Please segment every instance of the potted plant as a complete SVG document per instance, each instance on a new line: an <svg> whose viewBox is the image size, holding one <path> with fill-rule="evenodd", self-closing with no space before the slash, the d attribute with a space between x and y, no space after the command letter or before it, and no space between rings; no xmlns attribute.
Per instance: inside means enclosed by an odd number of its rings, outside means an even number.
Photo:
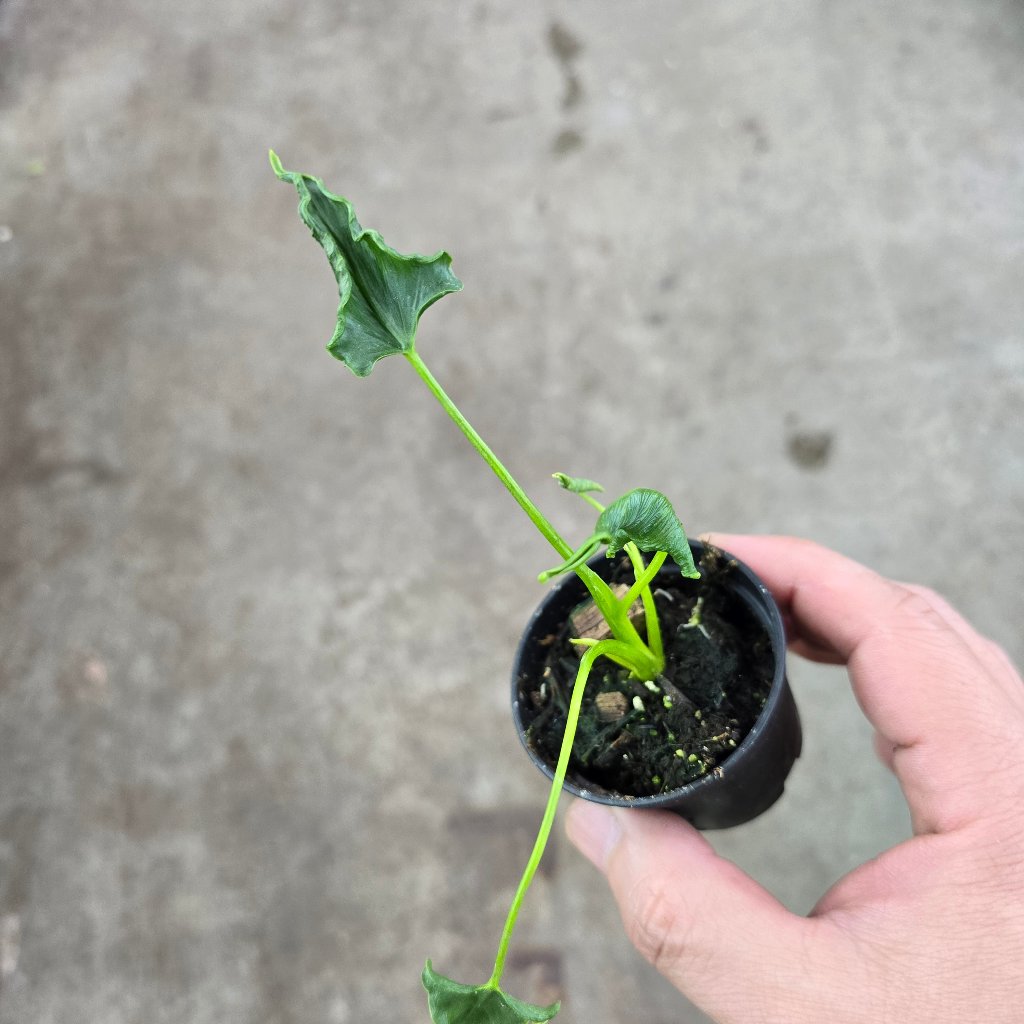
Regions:
<svg viewBox="0 0 1024 1024"><path fill-rule="evenodd" d="M540 580L562 578L535 613L520 644L513 674L513 714L525 746L552 782L539 830L504 925L491 977L479 986L462 985L434 971L428 959L422 978L434 1024L522 1024L552 1020L560 1006L533 1007L500 989L506 955L520 906L543 854L563 786L584 798L639 807L670 806L700 827L721 827L749 820L775 802L800 747L799 723L784 671L785 641L780 616L765 587L744 565L706 543L690 542L666 495L640 487L605 505L593 496L603 490L595 481L554 474L561 486L595 506L595 530L581 545L571 546L551 525L439 385L416 350L416 333L421 313L442 296L462 289L445 251L430 257L397 254L376 232L362 229L348 200L328 192L318 178L285 170L273 151L269 156L276 176L295 185L300 197L299 213L326 254L337 279L340 297L337 325L327 349L361 378L383 357L402 355L556 552L560 563L540 574Z"/></svg>

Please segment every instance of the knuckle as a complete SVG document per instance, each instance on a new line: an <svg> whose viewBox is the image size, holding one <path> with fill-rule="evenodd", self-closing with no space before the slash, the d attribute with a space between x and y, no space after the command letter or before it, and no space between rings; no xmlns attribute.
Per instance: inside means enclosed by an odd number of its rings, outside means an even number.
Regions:
<svg viewBox="0 0 1024 1024"><path fill-rule="evenodd" d="M945 626L945 622L938 610L944 601L937 593L929 588L915 584L901 586L902 592L899 596L896 603L896 611L910 619L918 619Z"/></svg>
<svg viewBox="0 0 1024 1024"><path fill-rule="evenodd" d="M895 599L890 618L890 626L900 633L911 636L931 637L933 642L947 643L954 640L961 646L955 630L943 612L944 600L935 592L925 587L900 585L900 590Z"/></svg>
<svg viewBox="0 0 1024 1024"><path fill-rule="evenodd" d="M630 910L626 925L628 937L640 954L661 972L668 973L691 951L692 924L681 903L660 884L646 884L636 885L631 895Z"/></svg>

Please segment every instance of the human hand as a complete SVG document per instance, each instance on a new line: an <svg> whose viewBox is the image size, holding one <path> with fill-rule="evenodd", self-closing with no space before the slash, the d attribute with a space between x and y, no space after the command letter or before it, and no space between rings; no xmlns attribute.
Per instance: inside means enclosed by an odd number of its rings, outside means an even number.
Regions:
<svg viewBox="0 0 1024 1024"><path fill-rule="evenodd" d="M632 942L670 981L721 1024L1015 1023L1024 1019L1024 683L1000 648L974 631L944 600L924 588L898 584L811 542L785 538L717 536L712 541L750 565L774 593L787 622L791 650L818 661L846 664L857 699L876 732L876 750L898 779L910 808L914 837L849 873L827 892L806 919L790 912L735 865L719 857L701 834L671 812L629 811L576 800L568 813L568 837L607 877Z"/></svg>

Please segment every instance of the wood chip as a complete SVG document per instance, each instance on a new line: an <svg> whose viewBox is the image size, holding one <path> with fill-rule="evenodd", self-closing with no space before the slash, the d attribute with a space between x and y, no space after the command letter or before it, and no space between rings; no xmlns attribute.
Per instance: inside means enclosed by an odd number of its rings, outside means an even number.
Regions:
<svg viewBox="0 0 1024 1024"><path fill-rule="evenodd" d="M611 722L621 720L626 714L629 707L628 697L619 691L601 692L595 698L595 703L599 719L604 722Z"/></svg>
<svg viewBox="0 0 1024 1024"><path fill-rule="evenodd" d="M674 704L682 708L696 710L696 706L666 676L658 676L657 683L670 698Z"/></svg>
<svg viewBox="0 0 1024 1024"><path fill-rule="evenodd" d="M591 600L571 612L570 621L575 636L580 639L604 640L612 635L600 610ZM630 619L635 625L643 624L644 616L642 602L638 599L632 606L629 613ZM620 598L627 593L630 588L625 584L615 584L611 588L616 597ZM581 657L585 650L585 646L577 645L577 653Z"/></svg>

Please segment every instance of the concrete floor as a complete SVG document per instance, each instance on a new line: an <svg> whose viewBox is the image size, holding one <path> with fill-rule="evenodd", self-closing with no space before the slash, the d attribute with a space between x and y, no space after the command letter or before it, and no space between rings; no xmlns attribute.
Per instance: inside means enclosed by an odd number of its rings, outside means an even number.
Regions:
<svg viewBox="0 0 1024 1024"><path fill-rule="evenodd" d="M422 354L513 472L571 538L588 533L588 513L549 482L554 469L600 478L613 494L641 484L667 490L691 530L784 531L816 538L895 576L933 584L1022 661L1020 557L1024 539L1024 9L1012 0L813 2L439 2L0 0L0 1023L5 1024L340 1024L426 1020L418 976L425 958L468 981L483 979L544 798L545 784L520 751L506 710L509 657L551 553L399 359L360 382L322 351L334 325L334 279L266 162L267 147L355 200L362 220L403 251L451 250L466 290L428 311L419 337ZM907 834L900 794L875 761L843 673L794 661L790 673L805 722L805 749L783 801L762 819L713 841L801 912L848 868ZM507 981L521 998L564 997L563 1024L677 1024L705 1020L631 951L598 876L561 839L524 912Z"/></svg>

